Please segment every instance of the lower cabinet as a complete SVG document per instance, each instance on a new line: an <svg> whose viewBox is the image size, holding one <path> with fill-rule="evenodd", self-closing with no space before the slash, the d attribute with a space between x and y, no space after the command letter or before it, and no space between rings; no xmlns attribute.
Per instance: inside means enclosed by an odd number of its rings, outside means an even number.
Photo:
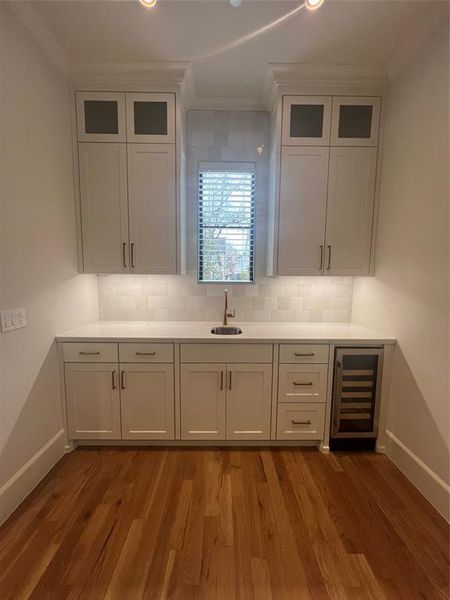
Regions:
<svg viewBox="0 0 450 600"><path fill-rule="evenodd" d="M181 364L181 439L233 440L270 439L271 407L272 364L235 364L217 363L200 364Z"/></svg>
<svg viewBox="0 0 450 600"><path fill-rule="evenodd" d="M277 440L318 440L322 439L324 431L325 409L325 404L303 403L294 403L278 404L277 427Z"/></svg>
<svg viewBox="0 0 450 600"><path fill-rule="evenodd" d="M121 418L119 380L119 366L115 363L66 363L65 368L66 396L67 402L68 429L69 439L121 439Z"/></svg>
<svg viewBox="0 0 450 600"><path fill-rule="evenodd" d="M174 438L174 377L172 364L128 364L120 371L122 431L122 439L161 440Z"/></svg>

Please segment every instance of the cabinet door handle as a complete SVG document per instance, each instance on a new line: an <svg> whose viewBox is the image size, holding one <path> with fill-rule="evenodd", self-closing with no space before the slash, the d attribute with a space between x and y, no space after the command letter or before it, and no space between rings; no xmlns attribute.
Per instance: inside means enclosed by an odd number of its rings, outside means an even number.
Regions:
<svg viewBox="0 0 450 600"><path fill-rule="evenodd" d="M224 387L224 373L225 372L221 371L221 375L220 390L223 391Z"/></svg>
<svg viewBox="0 0 450 600"><path fill-rule="evenodd" d="M296 386L313 386L313 382L295 382L294 380L293 385Z"/></svg>
<svg viewBox="0 0 450 600"><path fill-rule="evenodd" d="M152 356L156 355L156 352L142 352L136 351L135 354L137 356Z"/></svg>
<svg viewBox="0 0 450 600"><path fill-rule="evenodd" d="M122 245L122 249L123 267L126 268L127 268L126 254L127 243L125 242L124 241Z"/></svg>
<svg viewBox="0 0 450 600"><path fill-rule="evenodd" d="M116 377L116 370L112 371L112 389L115 390L117 389L115 375Z"/></svg>
<svg viewBox="0 0 450 600"><path fill-rule="evenodd" d="M120 375L120 379L121 389L124 390L125 388L125 379L124 381L125 372L126 371L122 370Z"/></svg>
<svg viewBox="0 0 450 600"><path fill-rule="evenodd" d="M78 354L82 356L85 355L100 355L100 351L92 352L80 351Z"/></svg>
<svg viewBox="0 0 450 600"><path fill-rule="evenodd" d="M230 371L229 374L229 390L233 389L232 388L232 371Z"/></svg>
<svg viewBox="0 0 450 600"><path fill-rule="evenodd" d="M294 355L297 357L310 357L315 356L315 353L312 352L308 353L300 353L294 352Z"/></svg>
<svg viewBox="0 0 450 600"><path fill-rule="evenodd" d="M328 255L327 270L330 270L331 266L331 245L329 245L327 246L328 250Z"/></svg>
<svg viewBox="0 0 450 600"><path fill-rule="evenodd" d="M131 243L131 267L134 268L135 268L135 263L134 252L135 244L133 243Z"/></svg>
<svg viewBox="0 0 450 600"><path fill-rule="evenodd" d="M291 424L296 425L310 425L311 423L311 421L309 420L305 421L301 421L291 420Z"/></svg>
<svg viewBox="0 0 450 600"><path fill-rule="evenodd" d="M321 271L323 268L323 260L324 246L322 245L320 245L320 261L319 270Z"/></svg>

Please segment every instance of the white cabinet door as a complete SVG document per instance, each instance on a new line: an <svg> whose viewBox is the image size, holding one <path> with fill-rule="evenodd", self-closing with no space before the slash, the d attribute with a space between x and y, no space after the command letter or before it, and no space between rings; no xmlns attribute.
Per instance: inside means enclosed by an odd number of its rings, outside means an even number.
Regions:
<svg viewBox="0 0 450 600"><path fill-rule="evenodd" d="M320 275L323 270L325 227L327 196L327 184L329 149L320 147L298 147L282 147L279 225L278 260L278 275Z"/></svg>
<svg viewBox="0 0 450 600"><path fill-rule="evenodd" d="M181 438L197 440L205 439L210 440L216 439L225 440L226 390L225 392L226 364L181 364Z"/></svg>
<svg viewBox="0 0 450 600"><path fill-rule="evenodd" d="M65 363L65 376L68 425L68 435L70 439L106 439L117 440L121 438L121 428L119 378L118 363Z"/></svg>
<svg viewBox="0 0 450 600"><path fill-rule="evenodd" d="M76 112L78 141L95 142L126 142L125 106L125 94L121 92L76 92Z"/></svg>
<svg viewBox="0 0 450 600"><path fill-rule="evenodd" d="M333 97L332 114L331 139L330 146L376 146L378 143L381 103L381 97Z"/></svg>
<svg viewBox="0 0 450 600"><path fill-rule="evenodd" d="M130 142L145 143L175 143L175 94L171 93L126 93L126 100L127 122L127 140Z"/></svg>
<svg viewBox="0 0 450 600"><path fill-rule="evenodd" d="M329 172L326 241L325 274L334 275L368 275L369 269L373 216L377 155L377 147L338 147L330 149L330 165Z"/></svg>
<svg viewBox="0 0 450 600"><path fill-rule="evenodd" d="M141 144L128 144L129 227L130 231L131 261L131 272L146 274L169 274L176 273L177 227L176 218L175 145Z"/></svg>
<svg viewBox="0 0 450 600"><path fill-rule="evenodd" d="M120 378L121 395L122 439L139 439L143 440L154 439L174 439L174 377L172 364L127 364L125 369L121 369Z"/></svg>
<svg viewBox="0 0 450 600"><path fill-rule="evenodd" d="M328 146L330 137L330 130L332 98L328 96L283 96L283 105L282 145Z"/></svg>
<svg viewBox="0 0 450 600"><path fill-rule="evenodd" d="M246 440L255 439L266 440L270 439L272 383L272 365L266 364L239 364L235 365L228 365L227 382L228 386L227 397L227 440Z"/></svg>
<svg viewBox="0 0 450 600"><path fill-rule="evenodd" d="M120 273L128 271L128 218L126 145L111 143L78 143L79 161L80 191L84 271L88 273Z"/></svg>

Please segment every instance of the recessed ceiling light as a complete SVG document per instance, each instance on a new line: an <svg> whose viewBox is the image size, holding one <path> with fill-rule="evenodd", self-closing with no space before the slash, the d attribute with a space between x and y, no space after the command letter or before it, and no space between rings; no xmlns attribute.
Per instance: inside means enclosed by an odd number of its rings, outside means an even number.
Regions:
<svg viewBox="0 0 450 600"><path fill-rule="evenodd" d="M307 9L312 10L314 10L318 8L323 4L324 0L304 0L304 3Z"/></svg>
<svg viewBox="0 0 450 600"><path fill-rule="evenodd" d="M242 0L229 0L230 4L234 7L238 7L242 4Z"/></svg>
<svg viewBox="0 0 450 600"><path fill-rule="evenodd" d="M146 8L152 8L156 6L157 0L139 0L140 3Z"/></svg>

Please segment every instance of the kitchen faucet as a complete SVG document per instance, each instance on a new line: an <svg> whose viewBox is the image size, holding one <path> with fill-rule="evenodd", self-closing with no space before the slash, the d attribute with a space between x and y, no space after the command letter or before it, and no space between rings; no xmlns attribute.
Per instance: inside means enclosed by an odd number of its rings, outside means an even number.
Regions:
<svg viewBox="0 0 450 600"><path fill-rule="evenodd" d="M229 311L228 308L228 289L224 289L224 305L223 322L223 326L227 326L228 322L228 318L234 318L235 316L235 309Z"/></svg>

